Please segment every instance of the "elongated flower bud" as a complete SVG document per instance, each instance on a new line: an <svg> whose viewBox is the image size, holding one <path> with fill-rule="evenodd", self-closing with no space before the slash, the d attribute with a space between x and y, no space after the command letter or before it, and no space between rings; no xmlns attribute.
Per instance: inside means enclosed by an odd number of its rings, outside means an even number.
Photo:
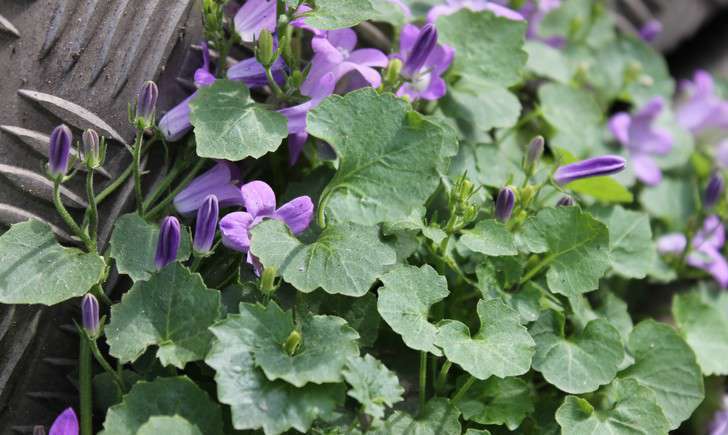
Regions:
<svg viewBox="0 0 728 435"><path fill-rule="evenodd" d="M159 93L157 85L152 81L146 81L143 85L140 91L137 101L136 116L137 122L142 122L144 127L149 127L153 126L157 101Z"/></svg>
<svg viewBox="0 0 728 435"><path fill-rule="evenodd" d="M82 156L87 165L94 168L99 166L102 164L105 157L105 145L101 140L97 132L91 128L84 131L82 138Z"/></svg>
<svg viewBox="0 0 728 435"><path fill-rule="evenodd" d="M99 324L100 320L99 313L99 304L97 298L89 293L83 297L81 305L82 311L82 323L84 328L91 337L96 336L99 331Z"/></svg>
<svg viewBox="0 0 728 435"><path fill-rule="evenodd" d="M402 73L405 77L412 77L421 69L436 46L438 37L436 28L431 24L426 24L421 30L403 66Z"/></svg>
<svg viewBox="0 0 728 435"><path fill-rule="evenodd" d="M651 42L662 32L663 28L662 23L658 20L653 19L647 22L644 26L639 29L639 35L641 39L647 42Z"/></svg>
<svg viewBox="0 0 728 435"><path fill-rule="evenodd" d="M50 137L49 156L49 170L51 175L55 177L66 174L68 168L69 158L72 141L72 133L69 127L63 124L56 127L52 132Z"/></svg>
<svg viewBox="0 0 728 435"><path fill-rule="evenodd" d="M528 147L526 158L526 166L529 167L534 165L541 157L543 153L544 149L544 138L541 136L535 136L531 141Z"/></svg>
<svg viewBox="0 0 728 435"><path fill-rule="evenodd" d="M181 233L180 224L177 218L168 215L163 221L161 225L157 246L155 257L155 264L158 270L175 261L176 259L180 243Z"/></svg>
<svg viewBox="0 0 728 435"><path fill-rule="evenodd" d="M259 63L265 67L270 67L275 60L274 45L273 37L270 31L263 29L258 38L255 55Z"/></svg>
<svg viewBox="0 0 728 435"><path fill-rule="evenodd" d="M202 205L198 210L193 243L193 247L196 252L205 254L209 252L213 243L218 221L219 211L218 198L214 195L208 195L205 199Z"/></svg>
<svg viewBox="0 0 728 435"><path fill-rule="evenodd" d="M513 190L509 187L505 187L499 191L496 201L495 210L495 218L504 223L510 219L514 206L515 202L515 194Z"/></svg>
<svg viewBox="0 0 728 435"><path fill-rule="evenodd" d="M44 426L40 425L36 425L33 429L33 435L46 435L46 431Z"/></svg>
<svg viewBox="0 0 728 435"><path fill-rule="evenodd" d="M704 204L705 208L711 208L716 205L719 201L724 189L724 180L720 174L715 173L711 176L707 186L705 190L704 197Z"/></svg>
<svg viewBox="0 0 728 435"><path fill-rule="evenodd" d="M570 196L567 195L562 197L557 201L556 206L559 207L568 207L576 205L574 199Z"/></svg>
<svg viewBox="0 0 728 435"><path fill-rule="evenodd" d="M625 159L619 156L613 155L606 155L588 159L559 167L554 174L554 179L558 184L563 185L579 179L613 174L622 171L625 166Z"/></svg>

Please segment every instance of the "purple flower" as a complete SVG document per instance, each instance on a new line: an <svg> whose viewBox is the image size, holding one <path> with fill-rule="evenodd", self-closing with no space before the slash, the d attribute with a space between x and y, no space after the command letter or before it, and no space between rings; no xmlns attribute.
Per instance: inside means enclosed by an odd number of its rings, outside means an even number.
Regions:
<svg viewBox="0 0 728 435"><path fill-rule="evenodd" d="M723 168L728 168L728 138L719 143L717 147L716 156L716 160L719 166Z"/></svg>
<svg viewBox="0 0 728 435"><path fill-rule="evenodd" d="M346 28L327 32L322 36L317 36L313 38L311 43L314 53L309 73L300 90L303 95L312 96L316 91L315 89L323 76L329 73L333 73L335 82L337 82L346 75L353 72L358 73L371 87L378 87L381 83L381 75L372 67L385 67L388 63L388 57L379 50L370 48L356 49L357 37L355 32L351 29Z"/></svg>
<svg viewBox="0 0 728 435"><path fill-rule="evenodd" d="M496 200L495 209L495 218L502 222L507 222L510 218L514 207L515 201L515 194L513 190L509 187L503 187L499 192Z"/></svg>
<svg viewBox="0 0 728 435"><path fill-rule="evenodd" d="M491 1L483 0L447 0L445 5L438 5L431 8L427 15L427 23L435 23L438 17L450 15L455 13L464 8L477 12L487 10L493 13L497 16L520 21L525 19L520 13Z"/></svg>
<svg viewBox="0 0 728 435"><path fill-rule="evenodd" d="M254 56L234 64L227 70L227 79L241 81L249 88L258 88L268 85L265 69L257 60ZM271 72L275 81L282 86L285 82L285 72L287 68L285 63L281 57L278 57L271 66Z"/></svg>
<svg viewBox="0 0 728 435"><path fill-rule="evenodd" d="M236 13L234 19L234 26L242 41L250 43L257 40L262 30L267 30L274 34L276 29L277 15L276 0L247 0L243 6Z"/></svg>
<svg viewBox="0 0 728 435"><path fill-rule="evenodd" d="M528 22L526 37L529 39L542 41L546 44L555 48L561 48L565 45L566 39L562 36L557 35L546 37L541 37L539 33L540 25L546 15L551 11L561 6L561 0L538 0L537 2L533 0L527 0L519 11Z"/></svg>
<svg viewBox="0 0 728 435"><path fill-rule="evenodd" d="M679 125L696 135L710 130L721 129L728 129L728 102L724 101L716 94L713 79L708 72L701 70L696 70L692 81L682 81L680 87L682 96L678 103L676 115Z"/></svg>
<svg viewBox="0 0 728 435"><path fill-rule="evenodd" d="M209 253L213 243L217 226L219 213L219 206L217 197L211 194L207 196L202 205L198 210L193 243L193 248L196 252L204 254Z"/></svg>
<svg viewBox="0 0 728 435"><path fill-rule="evenodd" d="M573 181L585 178L614 174L623 170L626 162L622 157L614 155L605 155L584 160L563 166L559 167L554 174L553 178L557 184L562 185L569 183Z"/></svg>
<svg viewBox="0 0 728 435"><path fill-rule="evenodd" d="M662 31L663 27L660 21L655 19L652 19L646 23L640 28L639 33L640 38L646 42L650 42L654 40Z"/></svg>
<svg viewBox="0 0 728 435"><path fill-rule="evenodd" d="M72 133L69 127L64 124L62 124L53 129L50 137L49 152L49 170L51 175L55 177L66 174L68 168L69 158L72 140Z"/></svg>
<svg viewBox="0 0 728 435"><path fill-rule="evenodd" d="M92 337L96 336L99 331L99 304L97 299L93 294L88 293L83 297L81 306L82 310L82 324L87 333Z"/></svg>
<svg viewBox="0 0 728 435"><path fill-rule="evenodd" d="M79 435L79 424L78 419L72 407L69 407L62 412L55 420L50 429L49 435Z"/></svg>
<svg viewBox="0 0 728 435"><path fill-rule="evenodd" d="M407 95L412 102L420 98L428 100L436 100L442 97L446 92L446 83L440 76L449 68L454 56L454 50L446 45L434 44L431 49L430 53L422 65L418 70L407 73L403 70L403 76L410 81L401 86L397 93L398 97ZM412 57L417 58L421 57L421 52L415 52L415 47L430 47L430 44L418 44L419 39L428 39L432 34L425 31L427 26L421 30L416 26L408 24L403 27L400 36L400 52L393 56L402 60L404 65L413 64Z"/></svg>
<svg viewBox="0 0 728 435"><path fill-rule="evenodd" d="M256 265L255 260L249 251L250 245L250 229L265 219L275 219L284 222L294 235L304 231L309 226L313 216L314 206L309 196L301 196L296 198L276 209L276 197L269 185L261 181L251 181L241 188L246 212L234 212L227 215L220 220L219 226L222 233L223 244L229 248L248 254L248 263L253 264L258 272L261 272Z"/></svg>
<svg viewBox="0 0 728 435"><path fill-rule="evenodd" d="M200 207L209 195L215 195L221 208L240 205L243 205L243 198L238 185L240 181L240 174L238 168L233 163L223 160L219 160L213 167L193 180L189 185L176 195L173 202L176 210L181 214L186 215L193 213Z"/></svg>
<svg viewBox="0 0 728 435"><path fill-rule="evenodd" d="M535 136L528 145L525 162L528 167L532 166L537 163L543 154L545 141L542 136Z"/></svg>
<svg viewBox="0 0 728 435"><path fill-rule="evenodd" d="M165 137L167 141L175 141L181 139L192 127L190 120L190 113L189 102L196 96L195 92L165 114L161 119L158 126ZM208 46L203 42L202 47L203 65L195 71L194 78L197 88L211 85L215 80L215 76L211 73L211 69Z"/></svg>
<svg viewBox="0 0 728 435"><path fill-rule="evenodd" d="M648 185L658 185L662 177L661 172L653 156L667 154L672 150L673 138L669 132L661 128L654 126L656 120L663 108L664 103L661 97L656 97L651 100L634 115L623 112L616 113L609 121L608 126L612 133L623 146L628 149L637 179Z"/></svg>
<svg viewBox="0 0 728 435"><path fill-rule="evenodd" d="M175 261L176 260L181 238L181 230L179 220L172 216L167 216L162 223L160 229L155 256L155 264L158 270Z"/></svg>
<svg viewBox="0 0 728 435"><path fill-rule="evenodd" d="M725 242L725 232L724 227L718 216L712 215L706 218L701 229L692 240L690 252L687 257L687 263L692 266L706 271L724 288L728 288L728 264L720 251ZM657 250L662 254L680 254L687 248L687 239L683 234L673 233L660 237L657 241Z"/></svg>
<svg viewBox="0 0 728 435"><path fill-rule="evenodd" d="M723 396L723 404L721 408L715 412L715 413L709 427L709 435L724 435L728 434L728 396Z"/></svg>
<svg viewBox="0 0 728 435"><path fill-rule="evenodd" d="M711 208L719 201L724 189L724 181L722 176L718 173L714 173L710 178L707 186L704 193L704 208Z"/></svg>

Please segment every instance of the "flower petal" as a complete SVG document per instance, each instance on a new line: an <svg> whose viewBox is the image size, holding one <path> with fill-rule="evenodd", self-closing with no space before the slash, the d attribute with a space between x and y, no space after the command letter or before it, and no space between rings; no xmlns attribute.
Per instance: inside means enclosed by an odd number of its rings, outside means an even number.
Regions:
<svg viewBox="0 0 728 435"><path fill-rule="evenodd" d="M219 226L222 236L222 242L227 247L242 252L248 252L250 245L250 240L249 231L253 224L254 220L253 216L246 212L233 212L223 217L219 222Z"/></svg>
<svg viewBox="0 0 728 435"><path fill-rule="evenodd" d="M252 42L257 39L261 31L265 29L275 33L277 16L276 11L276 0L247 0L243 6L239 9L234 18L234 25L243 42Z"/></svg>
<svg viewBox="0 0 728 435"><path fill-rule="evenodd" d="M696 234L692 242L694 249L699 250L708 247L718 250L725 244L725 231L724 226L720 219L717 215L710 215L704 220L702 229Z"/></svg>
<svg viewBox="0 0 728 435"><path fill-rule="evenodd" d="M289 163L292 167L296 163L299 158L301 153L308 138L308 134L304 132L305 133L298 133L289 135L288 138Z"/></svg>
<svg viewBox="0 0 728 435"><path fill-rule="evenodd" d="M365 48L352 51L347 60L353 63L365 66L376 67L386 67L389 61L386 55L378 49Z"/></svg>
<svg viewBox="0 0 728 435"><path fill-rule="evenodd" d="M278 209L275 214L275 218L283 221L294 234L298 234L306 230L310 224L313 216L314 205L310 197L306 196L302 196L294 199L285 204Z"/></svg>
<svg viewBox="0 0 728 435"><path fill-rule="evenodd" d="M687 258L687 263L694 267L702 269L711 274L716 281L723 288L728 288L728 264L720 252L709 247L707 247L691 254Z"/></svg>
<svg viewBox="0 0 728 435"><path fill-rule="evenodd" d="M78 419L72 407L66 409L56 418L49 431L49 435L79 435L79 426Z"/></svg>
<svg viewBox="0 0 728 435"><path fill-rule="evenodd" d="M165 137L166 140L172 142L181 139L192 127L190 120L190 113L189 102L195 97L196 93L194 93L189 97L188 97L180 103L167 112L161 119L158 126Z"/></svg>
<svg viewBox="0 0 728 435"><path fill-rule="evenodd" d="M641 181L647 185L653 186L659 184L662 178L661 171L652 157L646 154L636 154L631 157L631 161L636 177Z"/></svg>
<svg viewBox="0 0 728 435"><path fill-rule="evenodd" d="M251 57L243 60L230 67L227 72L227 78L231 80L235 80L242 81L248 88L256 88L266 86L268 83L264 67L259 63L255 57ZM287 67L282 57L278 57L271 67L271 71L275 80L279 85L283 85L285 81L284 72Z"/></svg>
<svg viewBox="0 0 728 435"><path fill-rule="evenodd" d="M609 119L608 123L608 127L613 136L624 146L627 146L629 142L629 127L631 123L631 118L629 114L625 112L619 112L614 115Z"/></svg>
<svg viewBox="0 0 728 435"><path fill-rule="evenodd" d="M342 49L349 52L353 50L356 45L357 41L356 33L352 29L348 28L341 28L343 29L331 30L327 32L327 38L332 45L337 48Z"/></svg>
<svg viewBox="0 0 728 435"><path fill-rule="evenodd" d="M276 199L275 194L269 185L262 181L256 180L245 184L241 188L245 210L254 217L272 216L275 211L276 203Z"/></svg>
<svg viewBox="0 0 728 435"><path fill-rule="evenodd" d="M667 234L657 239L656 243L657 247L657 251L662 254L681 254L685 249L687 244L687 240L684 234L680 233L670 233L672 234Z"/></svg>
<svg viewBox="0 0 728 435"><path fill-rule="evenodd" d="M208 195L215 195L218 199L220 208L228 207L238 205L243 205L243 198L241 190L237 185L239 181L239 170L233 163L226 161L219 161L212 168L196 178L184 189L176 195L173 202L176 209L180 214L190 214L197 210L202 204Z"/></svg>

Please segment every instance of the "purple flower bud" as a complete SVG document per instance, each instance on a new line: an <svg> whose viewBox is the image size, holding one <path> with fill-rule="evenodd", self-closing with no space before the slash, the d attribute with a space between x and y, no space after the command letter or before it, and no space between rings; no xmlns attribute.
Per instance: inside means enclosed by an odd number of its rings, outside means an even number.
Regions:
<svg viewBox="0 0 728 435"><path fill-rule="evenodd" d="M721 175L715 172L710 178L710 179L704 193L704 204L705 208L711 208L716 205L719 201L724 189L724 181Z"/></svg>
<svg viewBox="0 0 728 435"><path fill-rule="evenodd" d="M217 197L214 195L208 195L205 199L202 205L198 210L193 243L193 247L196 252L203 253L208 253L212 246L214 240L219 214L219 206Z"/></svg>
<svg viewBox="0 0 728 435"><path fill-rule="evenodd" d="M605 155L584 160L563 166L559 167L554 174L554 179L559 185L563 185L579 179L613 174L622 171L625 166L625 159L619 156L613 155Z"/></svg>
<svg viewBox="0 0 728 435"><path fill-rule="evenodd" d="M177 218L172 216L167 216L162 222L159 235L155 257L155 264L158 270L175 261L176 259L180 243L181 233L180 224Z"/></svg>
<svg viewBox="0 0 728 435"><path fill-rule="evenodd" d="M575 205L575 201L574 200L571 196L565 195L558 200L556 204L557 207L570 207Z"/></svg>
<svg viewBox="0 0 728 435"><path fill-rule="evenodd" d="M426 24L421 30L408 56L402 69L402 74L406 77L413 77L424 65L437 44L438 35L435 27L431 24Z"/></svg>
<svg viewBox="0 0 728 435"><path fill-rule="evenodd" d="M72 133L69 127L62 123L53 130L50 137L49 156L49 170L53 176L65 175L67 171L72 140Z"/></svg>
<svg viewBox="0 0 728 435"><path fill-rule="evenodd" d="M72 407L69 407L62 412L55 420L50 429L49 435L79 435L79 424L77 416Z"/></svg>
<svg viewBox="0 0 728 435"><path fill-rule="evenodd" d="M532 139L528 147L526 158L526 165L530 166L536 163L540 158L544 150L544 138L541 136L537 136Z"/></svg>
<svg viewBox="0 0 728 435"><path fill-rule="evenodd" d="M658 20L654 19L647 22L639 31L639 35L641 39L648 42L652 41L662 32L663 28L662 23Z"/></svg>
<svg viewBox="0 0 728 435"><path fill-rule="evenodd" d="M88 129L83 132L82 139L82 149L84 158L90 156L95 159L98 158L100 147L100 138L98 134L94 129Z"/></svg>
<svg viewBox="0 0 728 435"><path fill-rule="evenodd" d="M503 187L499 192L496 200L495 211L495 218L504 223L510 219L514 206L515 202L515 194L513 190L509 187Z"/></svg>
<svg viewBox="0 0 728 435"><path fill-rule="evenodd" d="M146 127L152 126L154 122L154 118L159 91L157 85L152 81L148 81L143 84L137 100L136 118L142 121Z"/></svg>
<svg viewBox="0 0 728 435"><path fill-rule="evenodd" d="M88 292L83 298L81 303L82 313L82 323L84 328L91 337L95 336L99 330L99 304L97 298Z"/></svg>
<svg viewBox="0 0 728 435"><path fill-rule="evenodd" d="M33 429L33 435L46 435L45 427L41 425L35 425Z"/></svg>

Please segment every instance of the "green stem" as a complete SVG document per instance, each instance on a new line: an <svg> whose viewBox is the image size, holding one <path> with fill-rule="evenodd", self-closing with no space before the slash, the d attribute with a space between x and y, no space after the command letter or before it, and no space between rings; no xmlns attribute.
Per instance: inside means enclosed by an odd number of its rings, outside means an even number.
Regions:
<svg viewBox="0 0 728 435"><path fill-rule="evenodd" d="M96 201L98 205L105 199L109 196L127 180L132 173L133 169L133 164L127 167L124 171L96 196Z"/></svg>
<svg viewBox="0 0 728 435"><path fill-rule="evenodd" d="M179 174L186 168L187 164L181 163L183 164L175 164L170 171L159 183L155 189L155 191L148 195L144 202L144 209L148 209L152 204L172 183ZM182 159L178 160L182 162Z"/></svg>
<svg viewBox="0 0 728 435"><path fill-rule="evenodd" d="M93 354L96 360L101 366L112 378L117 385L123 393L127 391L126 390L123 379L119 373L113 369L103 356L100 351L95 340L94 340L89 337L88 336L86 340L90 347L91 351Z"/></svg>
<svg viewBox="0 0 728 435"><path fill-rule="evenodd" d="M537 274L544 268L550 264L552 260L552 256L547 256L534 266L531 270L527 272L519 282L519 285L523 285L527 282Z"/></svg>
<svg viewBox="0 0 728 435"><path fill-rule="evenodd" d="M203 257L199 255L193 254L193 260L190 267L190 271L194 273L195 272L197 271L200 265L203 258Z"/></svg>
<svg viewBox="0 0 728 435"><path fill-rule="evenodd" d="M53 201L57 211L67 225L83 242L89 252L94 252L96 249L95 243L90 240L88 236L78 225L63 204L60 193L61 181L60 177L55 179L53 191Z"/></svg>
<svg viewBox="0 0 728 435"><path fill-rule="evenodd" d="M420 354L419 382L419 398L420 410L423 410L426 402L426 391L427 369L427 352L421 351Z"/></svg>
<svg viewBox="0 0 728 435"><path fill-rule="evenodd" d="M542 112L540 108L536 107L533 111L524 116L512 127L507 130L496 142L499 146L503 142L512 134L526 124L536 118L540 116Z"/></svg>
<svg viewBox="0 0 728 435"><path fill-rule="evenodd" d="M271 67L269 66L265 68L265 71L269 86L270 86L273 91L275 97L280 101L285 99L285 95L280 87L279 87L272 74Z"/></svg>
<svg viewBox="0 0 728 435"><path fill-rule="evenodd" d="M153 219L156 215L165 210L167 206L171 203L176 195L181 191L195 178L197 174L202 168L206 162L206 159L199 158L195 164L185 177L167 197L151 210L146 213L145 217Z"/></svg>
<svg viewBox="0 0 728 435"><path fill-rule="evenodd" d="M92 287L91 292L95 296L105 304L109 306L111 306L113 303L110 298L106 295L101 285L97 284Z"/></svg>
<svg viewBox="0 0 728 435"><path fill-rule="evenodd" d="M452 403L457 403L467 392L472 386L477 379L471 375L470 375L466 382L459 388L451 400Z"/></svg>
<svg viewBox="0 0 728 435"><path fill-rule="evenodd" d="M90 347L83 331L80 339L79 362L79 382L80 404L80 435L93 435L92 416L93 418L92 403L92 371Z"/></svg>
<svg viewBox="0 0 728 435"><path fill-rule="evenodd" d="M448 359L442 366L436 381L435 386L435 391L439 393L443 389L447 379L448 373L452 365L452 364Z"/></svg>
<svg viewBox="0 0 728 435"><path fill-rule="evenodd" d="M139 128L138 127L135 142L132 149L133 157L134 191L135 189L136 203L139 214L143 216L144 212L144 208L141 178L141 151L144 133L143 129Z"/></svg>
<svg viewBox="0 0 728 435"><path fill-rule="evenodd" d="M98 222L98 212L96 198L94 190L94 183L93 179L94 173L93 168L88 170L86 180L86 188L87 198L89 205L89 231L91 240L95 242L97 238Z"/></svg>

